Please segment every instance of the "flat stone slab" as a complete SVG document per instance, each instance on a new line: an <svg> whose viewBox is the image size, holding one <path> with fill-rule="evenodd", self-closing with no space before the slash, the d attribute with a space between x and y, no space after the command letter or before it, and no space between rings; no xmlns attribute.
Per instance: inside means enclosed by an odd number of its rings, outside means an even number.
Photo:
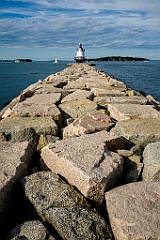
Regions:
<svg viewBox="0 0 160 240"><path fill-rule="evenodd" d="M37 104L35 105L39 104L44 105L56 104L56 105L60 103L61 95L61 93L51 93L47 94L42 94L40 95L36 94L33 96L29 98L28 97L25 101L25 104Z"/></svg>
<svg viewBox="0 0 160 240"><path fill-rule="evenodd" d="M109 217L114 236L118 240L152 239L158 240L160 236L160 182L136 182L138 183L133 183L121 186L110 191L105 194L107 210Z"/></svg>
<svg viewBox="0 0 160 240"><path fill-rule="evenodd" d="M3 119L0 123L0 141L7 141L9 140L14 142L31 141L33 146L36 147L38 143L39 136L47 137L48 139L48 136L58 136L58 127L54 120L50 117L9 117L5 119Z"/></svg>
<svg viewBox="0 0 160 240"><path fill-rule="evenodd" d="M142 177L143 181L151 181L156 182L160 181L160 142L154 142L156 143L152 143L148 144L144 150L143 155L143 160L144 166L142 174Z"/></svg>
<svg viewBox="0 0 160 240"><path fill-rule="evenodd" d="M58 121L60 124L61 120L61 113L60 111L55 104L41 104L41 102L37 103L37 104L33 102L32 103L28 103L25 101L23 102L17 103L13 108L11 112L10 116L15 117L42 117L49 116L53 117L53 119Z"/></svg>
<svg viewBox="0 0 160 240"><path fill-rule="evenodd" d="M111 89L106 89L96 88L92 88L91 91L96 97L100 97L113 96L111 97L115 96L113 97L118 96L126 96L126 93L119 90Z"/></svg>
<svg viewBox="0 0 160 240"><path fill-rule="evenodd" d="M63 133L63 138L67 138L75 136L80 136L86 134L100 131L105 130L110 130L111 127L115 124L108 115L100 111L96 111L96 112L89 113L81 117L77 118L70 124L66 127L64 128Z"/></svg>
<svg viewBox="0 0 160 240"><path fill-rule="evenodd" d="M59 108L63 111L68 115L74 119L85 114L86 113L95 111L97 108L97 104L94 102L88 99L79 99L81 100L77 100L69 101L65 102L59 105Z"/></svg>
<svg viewBox="0 0 160 240"><path fill-rule="evenodd" d="M0 142L0 197L0 214L1 216L0 221L0 225L4 223L2 222L6 219L7 215L7 211L9 202L15 183L23 176L27 175L29 166L32 159L33 152L31 146L28 142L19 142L15 143L7 142Z"/></svg>
<svg viewBox="0 0 160 240"><path fill-rule="evenodd" d="M73 89L82 89L86 88L86 85L84 81L83 83L83 81L78 79L77 81L70 81L62 88L66 90Z"/></svg>
<svg viewBox="0 0 160 240"><path fill-rule="evenodd" d="M158 118L149 118L147 119L132 119L128 121L125 121L117 122L114 128L111 129L111 132L113 132L119 136L122 136L135 144L144 146L144 147L149 143L153 142L160 141L160 119Z"/></svg>
<svg viewBox="0 0 160 240"><path fill-rule="evenodd" d="M78 89L80 90L77 90L74 92L68 95L61 100L61 103L63 103L67 101L77 100L84 99L88 99L93 100L93 93L89 92L91 91L82 90Z"/></svg>
<svg viewBox="0 0 160 240"><path fill-rule="evenodd" d="M108 104L135 104L146 105L148 103L148 99L142 96L130 96L132 97L126 96L112 96L114 97L110 96L111 97L106 96L104 97L95 97L94 100L98 105L104 106L108 106Z"/></svg>
<svg viewBox="0 0 160 240"><path fill-rule="evenodd" d="M57 238L55 239L75 240L86 239L91 240L104 239L108 239L112 240L111 231L107 223L101 215L93 208L91 206L81 194L70 185L65 183L60 177L50 171L44 171L42 172L38 172L24 178L23 185L26 197L29 199L39 216L43 221L47 223L54 228L61 238ZM42 239L47 239L45 238L39 238ZM34 238L35 240L38 238Z"/></svg>
<svg viewBox="0 0 160 240"><path fill-rule="evenodd" d="M132 104L108 104L108 111L110 112L110 116L119 121L127 120L135 118L139 118L143 119L148 118L160 118L160 112L159 112L150 105L146 105Z"/></svg>
<svg viewBox="0 0 160 240"><path fill-rule="evenodd" d="M48 167L52 171L56 173L61 175L67 179L70 184L76 186L83 195L92 200L97 204L101 205L104 197L104 192L112 186L122 173L123 169L123 158L118 154L107 150L119 148L123 148L123 140L115 135L110 133L106 131L102 131L92 134L90 134L79 137L58 141L52 144L49 144L41 150L41 156L44 162Z"/></svg>

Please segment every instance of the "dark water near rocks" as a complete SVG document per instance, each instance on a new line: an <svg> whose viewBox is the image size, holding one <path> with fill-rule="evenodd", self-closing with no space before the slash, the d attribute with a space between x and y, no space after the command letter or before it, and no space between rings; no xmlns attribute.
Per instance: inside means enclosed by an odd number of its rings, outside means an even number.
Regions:
<svg viewBox="0 0 160 240"><path fill-rule="evenodd" d="M0 63L0 110L4 108L9 101L18 96L21 91L31 84L36 82L40 79L44 80L43 79L49 75L63 70L66 66L67 61L62 61L55 64L52 62L40 62L36 61L38 62L24 63L6 62ZM96 68L100 69L115 77L117 79L126 83L127 86L132 88L132 89L144 91L147 94L151 94L156 100L160 101L160 61L151 61L147 62L96 62Z"/></svg>

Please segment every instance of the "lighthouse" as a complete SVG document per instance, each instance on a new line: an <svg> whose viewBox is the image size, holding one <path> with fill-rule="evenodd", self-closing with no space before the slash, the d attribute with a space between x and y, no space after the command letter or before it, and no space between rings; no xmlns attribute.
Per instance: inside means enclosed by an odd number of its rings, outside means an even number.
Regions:
<svg viewBox="0 0 160 240"><path fill-rule="evenodd" d="M76 63L85 63L86 58L85 57L84 55L85 49L83 49L82 45L80 42L79 47L77 50L75 59L76 61Z"/></svg>

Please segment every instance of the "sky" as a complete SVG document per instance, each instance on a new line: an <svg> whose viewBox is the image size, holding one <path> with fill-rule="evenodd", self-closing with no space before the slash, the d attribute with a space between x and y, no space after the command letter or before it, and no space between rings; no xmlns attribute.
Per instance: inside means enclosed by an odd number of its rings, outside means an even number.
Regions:
<svg viewBox="0 0 160 240"><path fill-rule="evenodd" d="M82 1L74 0L0 0L0 59L30 58L34 60L51 60L55 58L62 60L73 60L80 41L85 49L85 56L89 58L112 56L122 56L143 57L151 59L156 59L160 60L160 0L80 0Z"/></svg>

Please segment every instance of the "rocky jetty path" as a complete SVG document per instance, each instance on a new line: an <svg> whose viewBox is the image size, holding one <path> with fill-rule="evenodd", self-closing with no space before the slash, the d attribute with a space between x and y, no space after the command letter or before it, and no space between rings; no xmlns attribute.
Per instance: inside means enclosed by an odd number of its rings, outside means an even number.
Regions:
<svg viewBox="0 0 160 240"><path fill-rule="evenodd" d="M73 64L62 71L51 75L45 79L41 80L22 91L18 97L12 100L0 113L0 239L53 240L115 240L160 240L160 107L159 103L150 96L142 96L139 92L129 88L122 82L115 79L104 72L89 65L90 64Z"/></svg>

